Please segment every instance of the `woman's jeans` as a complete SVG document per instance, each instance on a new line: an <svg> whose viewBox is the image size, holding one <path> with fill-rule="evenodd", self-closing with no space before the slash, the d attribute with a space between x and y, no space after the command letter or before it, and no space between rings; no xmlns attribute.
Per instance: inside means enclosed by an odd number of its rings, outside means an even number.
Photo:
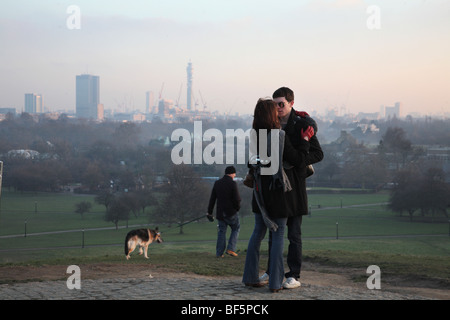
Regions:
<svg viewBox="0 0 450 320"><path fill-rule="evenodd" d="M240 229L240 225L239 218L238 214L236 214L231 217L227 217L222 220L218 220L218 234L216 248L216 256L221 257L225 251L226 243L226 237L227 227L230 226L231 232L228 244L227 250L236 251L237 241Z"/></svg>
<svg viewBox="0 0 450 320"><path fill-rule="evenodd" d="M242 283L254 284L259 283L259 271L260 249L261 243L265 236L267 229L262 217L261 214L255 214L255 225L253 233L249 241ZM277 232L272 232L272 239L270 251L270 266L269 289L280 289L284 278L283 250L284 248L284 234L286 226L287 218L281 218L277 219L272 219L278 226Z"/></svg>

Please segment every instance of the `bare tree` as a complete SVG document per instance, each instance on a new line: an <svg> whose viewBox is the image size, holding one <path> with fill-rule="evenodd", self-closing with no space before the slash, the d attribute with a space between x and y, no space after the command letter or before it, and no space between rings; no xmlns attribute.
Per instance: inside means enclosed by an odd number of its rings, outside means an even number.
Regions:
<svg viewBox="0 0 450 320"><path fill-rule="evenodd" d="M389 127L386 132L383 136L383 140L379 143L382 147L386 148L386 151L390 151L394 154L397 165L397 171L399 168L399 159L401 159L402 165L405 166L406 160L408 156L412 150L411 141L406 138L406 132L402 128L394 127L393 128Z"/></svg>
<svg viewBox="0 0 450 320"><path fill-rule="evenodd" d="M389 207L396 212L400 212L407 211L412 222L414 212L420 210L422 215L431 214L433 220L436 213L441 214L448 218L447 209L449 205L450 187L444 180L444 173L441 169L435 168L430 168L422 172L418 166L411 166L398 172L395 179L395 186L391 193Z"/></svg>
<svg viewBox="0 0 450 320"><path fill-rule="evenodd" d="M120 220L126 220L128 221L130 209L120 198L116 198L108 207L107 212L106 210L105 220L109 222L113 222L116 227L116 231L118 228L118 224Z"/></svg>
<svg viewBox="0 0 450 320"><path fill-rule="evenodd" d="M394 182L394 187L391 192L390 197L389 206L393 211L401 213L405 211L409 214L410 221L412 221L414 212L420 208L420 197L421 197L419 173L415 167L408 167L410 168L399 171L395 177Z"/></svg>
<svg viewBox="0 0 450 320"><path fill-rule="evenodd" d="M79 213L83 220L83 214L87 212L89 212L92 207L92 203L87 201L81 201L83 202L76 203L75 206L75 213Z"/></svg>
<svg viewBox="0 0 450 320"><path fill-rule="evenodd" d="M96 202L105 206L106 210L108 209L109 205L113 202L115 197L113 193L112 193L108 190L102 190L95 198L95 202Z"/></svg>
<svg viewBox="0 0 450 320"><path fill-rule="evenodd" d="M165 197L159 205L157 209L157 214L167 222L171 223L176 222L181 224L182 223L206 213L206 209L210 191L206 182L202 180L200 176L197 175L191 166L183 165L173 165L168 174L168 178L170 182ZM183 234L183 227L180 225L180 234Z"/></svg>

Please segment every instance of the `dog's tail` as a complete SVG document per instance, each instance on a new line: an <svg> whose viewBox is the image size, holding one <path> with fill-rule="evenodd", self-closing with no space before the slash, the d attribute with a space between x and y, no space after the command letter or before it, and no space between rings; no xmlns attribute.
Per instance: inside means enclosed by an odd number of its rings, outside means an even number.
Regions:
<svg viewBox="0 0 450 320"><path fill-rule="evenodd" d="M128 246L128 242L131 236L131 232L130 232L126 235L125 239L125 243L124 250L126 256L128 256L128 252L129 250Z"/></svg>

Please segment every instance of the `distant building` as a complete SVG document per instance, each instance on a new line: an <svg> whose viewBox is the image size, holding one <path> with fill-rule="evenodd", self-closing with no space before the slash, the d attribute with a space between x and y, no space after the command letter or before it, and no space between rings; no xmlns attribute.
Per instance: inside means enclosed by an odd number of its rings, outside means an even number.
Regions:
<svg viewBox="0 0 450 320"><path fill-rule="evenodd" d="M43 98L41 94L28 93L26 94L25 95L25 103L24 112L35 114L33 113L42 113L43 111Z"/></svg>
<svg viewBox="0 0 450 320"><path fill-rule="evenodd" d="M401 109L402 107L402 103L400 102L396 102L394 106L386 106L385 109L385 118L400 118Z"/></svg>
<svg viewBox="0 0 450 320"><path fill-rule="evenodd" d="M14 108L0 108L0 114L5 114L5 115L9 113L11 113L13 115L17 114L16 113L16 109Z"/></svg>
<svg viewBox="0 0 450 320"><path fill-rule="evenodd" d="M97 119L99 120L103 120L104 118L104 105L102 104L98 104L97 107Z"/></svg>
<svg viewBox="0 0 450 320"><path fill-rule="evenodd" d="M161 118L165 118L169 116L170 112L173 107L173 102L174 101L170 100L163 99L159 101L158 108L158 114Z"/></svg>
<svg viewBox="0 0 450 320"><path fill-rule="evenodd" d="M359 112L357 116L356 116L358 121L365 120L375 120L379 119L379 113L377 112L373 113L369 113Z"/></svg>
<svg viewBox="0 0 450 320"><path fill-rule="evenodd" d="M150 113L151 112L154 105L154 95L152 91L147 91L146 94L146 107L145 111L146 113Z"/></svg>
<svg viewBox="0 0 450 320"><path fill-rule="evenodd" d="M141 122L146 121L146 115L143 113L134 113L132 116L132 121L137 122Z"/></svg>
<svg viewBox="0 0 450 320"><path fill-rule="evenodd" d="M100 105L99 76L97 76L86 74L81 75L76 75L76 114L78 118L82 118L99 119L99 114L102 118L103 114L103 105Z"/></svg>
<svg viewBox="0 0 450 320"><path fill-rule="evenodd" d="M14 108L0 108L0 121L2 121L8 118L8 115L12 115L14 117L16 114L16 109Z"/></svg>
<svg viewBox="0 0 450 320"><path fill-rule="evenodd" d="M193 63L189 62L186 70L187 72L187 110L190 111L192 110L193 92L193 69L192 64Z"/></svg>
<svg viewBox="0 0 450 320"><path fill-rule="evenodd" d="M125 122L133 121L133 114L129 113L114 113L114 116L113 114L112 118L114 121Z"/></svg>

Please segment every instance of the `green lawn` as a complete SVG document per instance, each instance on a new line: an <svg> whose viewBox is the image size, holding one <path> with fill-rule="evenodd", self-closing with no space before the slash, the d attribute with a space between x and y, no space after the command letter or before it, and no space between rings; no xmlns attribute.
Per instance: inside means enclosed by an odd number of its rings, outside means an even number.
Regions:
<svg viewBox="0 0 450 320"><path fill-rule="evenodd" d="M26 223L28 233L62 230L105 227L113 227L112 223L104 221L105 207L96 203L94 200L95 196L88 195L29 193L2 192L0 219L0 235L24 233ZM85 213L83 217L79 214L75 213L75 204L82 201L87 201L91 203L92 207L89 213ZM130 217L133 224L143 224L148 223L148 217L141 214L140 218ZM127 223L123 221L123 226Z"/></svg>
<svg viewBox="0 0 450 320"><path fill-rule="evenodd" d="M448 222L410 222L408 217L401 217L386 209L385 205L357 207L346 207L355 205L383 203L388 200L388 194L313 194L308 198L312 209L311 216L303 216L303 246L305 259L331 265L361 267L376 263L385 272L405 274L450 280L450 242ZM11 235L21 235L13 238L0 238L0 265L11 264L60 264L83 263L107 261L113 263L134 263L146 261L137 256L128 262L124 260L123 244L126 233L135 225L155 227L157 223L151 223L147 214L153 211L149 207L144 215L130 217L128 229L125 221L120 222L120 230L115 230L113 224L103 220L105 208L94 203L94 196L62 194L25 194L3 191L0 216L0 236ZM216 223L210 223L206 219L185 225L181 235L177 226L158 223L165 243L150 245L151 262L169 266L175 263L180 269L205 274L240 274L248 241L253 229L253 214L249 213L241 218L241 229L238 246L242 255L228 266L219 272L213 261L217 231ZM82 217L74 212L75 202L91 201L93 205L92 212ZM51 232L61 230L78 230L73 232L32 235L39 232ZM262 247L263 254L268 250L266 240ZM111 228L106 230L92 230L92 228ZM25 220L27 228L27 237L25 237Z"/></svg>

